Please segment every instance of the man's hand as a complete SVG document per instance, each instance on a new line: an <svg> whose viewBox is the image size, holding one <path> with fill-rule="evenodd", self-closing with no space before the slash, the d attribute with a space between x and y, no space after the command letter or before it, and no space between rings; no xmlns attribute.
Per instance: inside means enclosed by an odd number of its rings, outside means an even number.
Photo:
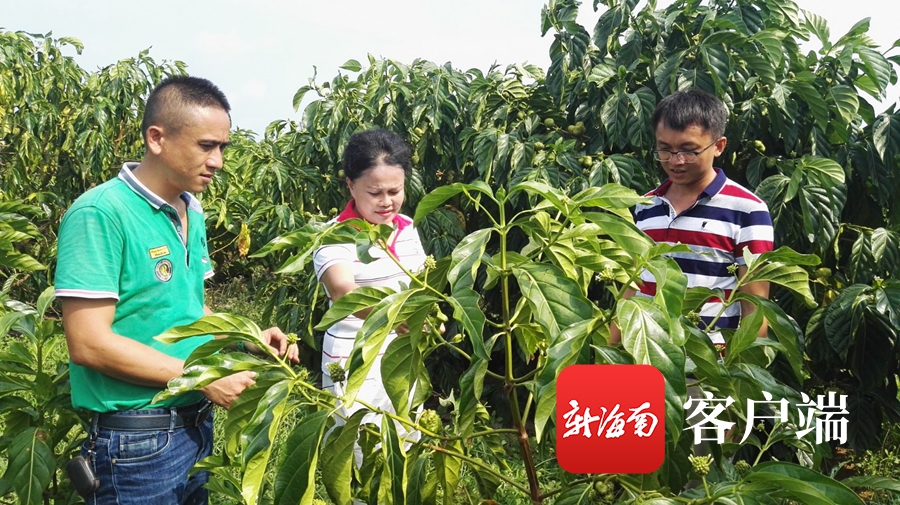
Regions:
<svg viewBox="0 0 900 505"><path fill-rule="evenodd" d="M296 363L299 362L299 349L296 343L289 343L286 335L277 327L272 327L263 331L262 335L262 339L276 355L285 357L292 362Z"/></svg>
<svg viewBox="0 0 900 505"><path fill-rule="evenodd" d="M234 400L247 388L255 384L256 372L248 371L244 371L216 380L200 390L210 401L224 408L228 409Z"/></svg>

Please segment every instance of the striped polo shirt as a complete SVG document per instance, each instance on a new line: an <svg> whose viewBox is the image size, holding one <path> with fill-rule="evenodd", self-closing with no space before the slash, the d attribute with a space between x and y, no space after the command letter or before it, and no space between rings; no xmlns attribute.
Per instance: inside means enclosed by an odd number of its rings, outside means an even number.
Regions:
<svg viewBox="0 0 900 505"><path fill-rule="evenodd" d="M694 205L677 215L666 196L672 182L668 179L657 189L645 195L653 199L651 203L638 205L635 210L635 224L657 243L687 244L693 252L687 253L671 253L672 257L686 275L688 288L701 286L713 289L722 289L727 297L736 286L736 274L727 271L730 265L744 265L743 251L746 247L754 255L773 250L774 231L771 217L766 204L749 190L727 178L721 169L716 168L716 177L700 195ZM715 324L716 329L737 328L741 317L740 303L735 303L728 307ZM707 329L723 307L722 299L712 298L701 308L701 328ZM650 297L656 294L656 283L652 274L645 270L641 275L642 284L639 294ZM724 339L718 331L713 331L708 334L716 346L724 345Z"/></svg>
<svg viewBox="0 0 900 505"><path fill-rule="evenodd" d="M324 245L315 251L313 258L313 263L316 275L319 280L327 269L336 264L345 264L351 267L355 283L360 286L389 287L399 291L402 284L408 285L411 280L384 250L376 246L371 247L369 253L374 260L364 264L358 257L355 244ZM393 221L396 231L389 249L409 271L416 272L423 267L426 256L417 231L413 224L412 219L404 215L397 215ZM363 325L363 320L351 315L331 326L326 332L323 342L323 368L327 362L349 358L356 335ZM340 222L355 218L361 219L355 208L355 201L351 200L346 207L334 220ZM393 332L384 344L392 340Z"/></svg>

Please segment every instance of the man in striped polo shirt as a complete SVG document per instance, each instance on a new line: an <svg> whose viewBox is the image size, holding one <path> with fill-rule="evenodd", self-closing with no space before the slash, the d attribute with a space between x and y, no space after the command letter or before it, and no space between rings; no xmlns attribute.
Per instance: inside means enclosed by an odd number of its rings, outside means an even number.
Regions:
<svg viewBox="0 0 900 505"><path fill-rule="evenodd" d="M669 177L661 186L646 195L652 199L652 203L639 205L635 209L635 224L656 242L672 244L681 243L690 246L691 253L673 253L672 257L687 276L687 289L699 286L723 290L727 298L735 288L738 277L743 276L747 269L743 257L745 247L754 255L773 250L773 225L766 204L750 191L726 177L722 170L713 167L714 159L723 153L727 140L724 134L727 118L726 106L716 97L702 91L677 92L660 101L652 117L656 138L655 158ZM726 344L719 329L736 329L741 319L756 310L751 303L743 301L725 308L721 300L714 298L707 301L700 311L701 323L715 346L722 352ZM653 297L656 289L655 278L646 269L642 274L639 295ZM764 297L768 297L769 287L765 281L741 286L740 291ZM614 327L611 332L611 343L620 340L619 330ZM766 336L766 323L759 330L759 336ZM630 290L625 297L637 294ZM737 278L732 265L737 265Z"/></svg>

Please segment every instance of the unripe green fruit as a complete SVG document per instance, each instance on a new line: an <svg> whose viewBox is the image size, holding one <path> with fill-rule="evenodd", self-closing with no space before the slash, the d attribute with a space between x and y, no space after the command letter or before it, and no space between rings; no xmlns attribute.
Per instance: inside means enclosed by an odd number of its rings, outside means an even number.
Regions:
<svg viewBox="0 0 900 505"><path fill-rule="evenodd" d="M584 156L579 159L579 161L583 167L587 168L592 166L593 164L593 160L591 156Z"/></svg>
<svg viewBox="0 0 900 505"><path fill-rule="evenodd" d="M766 151L766 147L764 143L756 139L753 143L754 147L757 151L761 153L765 153Z"/></svg>
<svg viewBox="0 0 900 505"><path fill-rule="evenodd" d="M553 128L555 125L555 120L552 118L547 117L544 121L544 126L548 128Z"/></svg>
<svg viewBox="0 0 900 505"><path fill-rule="evenodd" d="M415 127L413 131L417 136L421 136L424 134L424 130L420 127Z"/></svg>
<svg viewBox="0 0 900 505"><path fill-rule="evenodd" d="M517 118L520 120L524 120L526 116L526 115L524 112L520 111L517 114Z"/></svg>
<svg viewBox="0 0 900 505"><path fill-rule="evenodd" d="M434 433L441 431L442 426L442 422L439 415L434 410L426 409L422 414L418 423L425 429Z"/></svg>
<svg viewBox="0 0 900 505"><path fill-rule="evenodd" d="M543 142L542 142L539 141L534 143L534 148L537 150L541 150L545 148L545 146Z"/></svg>
<svg viewBox="0 0 900 505"><path fill-rule="evenodd" d="M327 364L326 368L329 373L331 379L333 383L338 383L343 382L346 378L346 372L337 361Z"/></svg>

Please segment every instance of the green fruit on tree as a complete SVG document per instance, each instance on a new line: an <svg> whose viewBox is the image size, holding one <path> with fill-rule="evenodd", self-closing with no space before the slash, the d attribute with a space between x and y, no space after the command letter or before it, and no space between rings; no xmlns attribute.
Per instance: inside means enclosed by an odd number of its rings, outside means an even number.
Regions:
<svg viewBox="0 0 900 505"><path fill-rule="evenodd" d="M543 122L545 127L549 128L553 128L555 125L555 120L552 118L547 117Z"/></svg>
<svg viewBox="0 0 900 505"><path fill-rule="evenodd" d="M545 146L543 142L542 142L539 141L534 143L534 148L537 150L541 150L545 148Z"/></svg>

